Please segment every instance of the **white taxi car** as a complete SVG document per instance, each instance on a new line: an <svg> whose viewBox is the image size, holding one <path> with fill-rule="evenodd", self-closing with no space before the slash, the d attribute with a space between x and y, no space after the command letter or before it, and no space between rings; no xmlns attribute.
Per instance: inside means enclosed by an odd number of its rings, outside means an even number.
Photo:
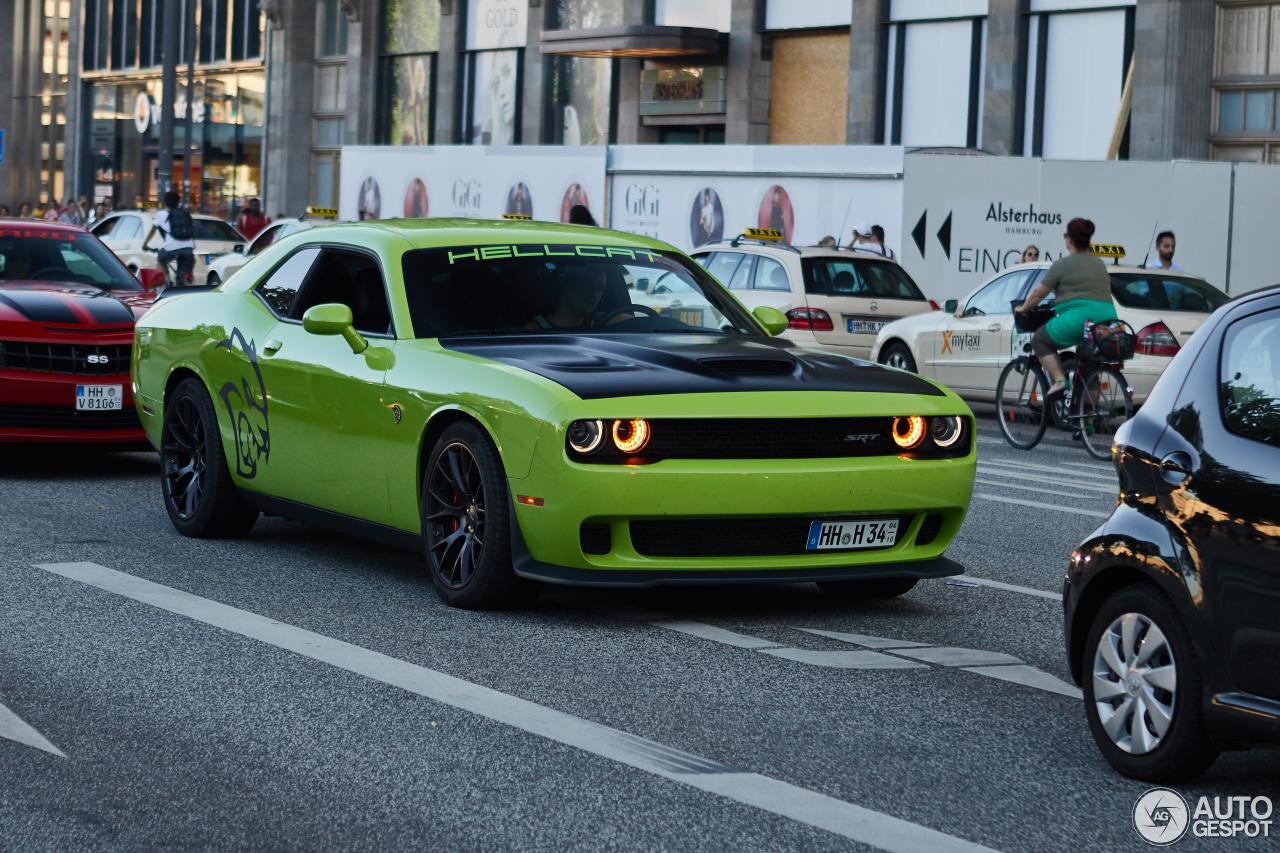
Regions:
<svg viewBox="0 0 1280 853"><path fill-rule="evenodd" d="M934 378L969 400L993 401L1000 372L1031 337L1014 331L1012 302L1023 300L1051 264L1042 262L1011 266L960 300L947 300L943 310L902 320L883 327L877 336L872 353L873 360ZM1118 318L1129 323L1138 334L1136 357L1124 363L1123 372L1132 387L1135 404L1144 401L1174 355L1215 309L1230 298L1200 278L1183 273L1128 266L1108 266ZM1063 350L1064 360L1072 360L1071 350ZM1052 295L1041 304L1052 305Z"/></svg>
<svg viewBox="0 0 1280 853"><path fill-rule="evenodd" d="M690 254L750 310L765 304L786 314L790 326L780 336L807 346L864 359L869 357L877 334L885 325L901 318L923 315L938 308L895 261L873 253L842 248L795 247L782 242L780 233L764 229L749 229L744 236L703 245ZM661 299L662 293L652 292L647 299L636 298L639 302ZM661 290L660 282L653 284L651 291Z"/></svg>
<svg viewBox="0 0 1280 853"><path fill-rule="evenodd" d="M155 252L163 243L163 238L158 234L152 237L150 243L143 245L150 232L157 209L116 211L90 227L90 231L105 243L133 272L145 268L162 269ZM197 284L206 280L209 264L213 257L232 252L236 246L244 246L246 240L235 228L217 217L192 212L195 248L195 265L192 278Z"/></svg>
<svg viewBox="0 0 1280 853"><path fill-rule="evenodd" d="M211 285L219 284L247 263L249 259L267 248L277 240L299 231L308 229L337 219L337 209L309 207L302 218L282 217L274 220L253 237L248 245L234 248L231 252L214 257L208 262L208 272L204 282Z"/></svg>

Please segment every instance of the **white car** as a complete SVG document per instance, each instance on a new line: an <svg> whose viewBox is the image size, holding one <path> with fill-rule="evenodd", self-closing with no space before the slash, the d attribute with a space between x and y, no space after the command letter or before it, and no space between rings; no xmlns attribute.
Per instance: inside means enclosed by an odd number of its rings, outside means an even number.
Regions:
<svg viewBox="0 0 1280 853"><path fill-rule="evenodd" d="M227 253L212 258L208 264L208 271L204 280L207 284L214 285L225 281L235 272L247 263L249 259L262 251L279 239L301 230L314 227L318 222L295 218L282 218L272 222L256 235L247 246L240 246Z"/></svg>
<svg viewBox="0 0 1280 853"><path fill-rule="evenodd" d="M966 399L994 402L996 384L1005 365L1022 351L1030 336L1014 331L1012 308L1014 300L1021 301L1046 272L1049 262L1015 265L991 279L960 300L948 300L943 310L897 321L879 330L872 353L873 360L938 380ZM1108 266L1118 317L1132 325L1138 336L1137 353L1121 369L1132 387L1135 404L1143 403L1174 355L1216 308L1230 298L1200 278L1182 273L1127 266ZM1074 358L1070 350L1064 350L1064 359Z"/></svg>
<svg viewBox="0 0 1280 853"><path fill-rule="evenodd" d="M89 227L90 231L105 243L133 272L145 268L162 269L155 252L163 243L163 238L157 233L145 247L143 242L150 232L154 216L158 210L115 211ZM234 227L211 215L192 213L195 245L195 264L192 280L198 283L206 280L209 262L215 257L230 252L238 245L242 247L247 241Z"/></svg>
<svg viewBox="0 0 1280 853"><path fill-rule="evenodd" d="M788 316L789 328L780 335L801 345L864 359L870 356L877 331L890 322L936 310L938 306L927 299L903 268L894 261L877 254L857 250L814 247L794 247L781 242L740 237L701 246L690 254L733 293L749 310L767 304ZM649 286L653 299L662 297L660 281Z"/></svg>

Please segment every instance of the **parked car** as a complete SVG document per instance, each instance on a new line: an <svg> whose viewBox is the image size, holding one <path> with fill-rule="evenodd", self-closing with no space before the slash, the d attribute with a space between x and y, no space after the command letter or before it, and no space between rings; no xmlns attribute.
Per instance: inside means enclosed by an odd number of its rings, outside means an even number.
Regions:
<svg viewBox="0 0 1280 853"><path fill-rule="evenodd" d="M777 240L740 237L698 247L690 254L749 308L767 305L783 312L790 322L782 337L806 346L861 358L869 358L877 334L885 325L901 318L921 315L937 309L898 263L881 255L849 249L791 246Z"/></svg>
<svg viewBox="0 0 1280 853"><path fill-rule="evenodd" d="M337 213L335 209L310 207L302 218L284 217L274 220L255 236L247 246L234 247L231 252L211 258L208 263L208 271L205 278L205 283L215 285L224 281L252 258L278 240L297 232L336 220Z"/></svg>
<svg viewBox="0 0 1280 853"><path fill-rule="evenodd" d="M152 237L149 243L144 242L151 230L154 215L159 210L133 210L114 212L92 226L89 230L114 252L131 270L150 269L161 270L155 251L163 245L163 238L158 234ZM201 283L207 280L210 261L215 257L232 252L236 246L244 246L247 241L233 226L213 216L193 212L195 252L194 282Z"/></svg>
<svg viewBox="0 0 1280 853"><path fill-rule="evenodd" d="M1005 365L1018 353L1029 336L1018 334L1013 324L1012 300L1023 300L1051 265L1043 262L1013 266L992 278L960 300L947 300L942 311L919 315L884 326L877 335L871 357L878 362L924 375L942 382L969 400L994 402L996 384ZM1136 356L1125 362L1123 371L1132 388L1134 402L1141 405L1173 357L1212 312L1230 298L1204 280L1189 274L1127 266L1108 266L1118 317L1128 322L1139 335ZM1067 362L1075 357L1070 349L1063 351ZM1052 297L1041 304L1052 305Z"/></svg>
<svg viewBox="0 0 1280 853"><path fill-rule="evenodd" d="M1113 453L1120 482L1120 499L1111 517L1072 553L1064 588L1066 650L1072 674L1083 689L1087 722L1104 757L1123 775L1170 783L1205 771L1221 750L1280 743L1280 289L1279 285L1234 300L1218 309L1173 359L1140 412L1117 432Z"/></svg>
<svg viewBox="0 0 1280 853"><path fill-rule="evenodd" d="M0 443L72 443L102 445L145 446L145 439L134 404L129 365L136 319L153 303L162 274L144 269L142 284L97 238L76 226L8 219L0 221Z"/></svg>

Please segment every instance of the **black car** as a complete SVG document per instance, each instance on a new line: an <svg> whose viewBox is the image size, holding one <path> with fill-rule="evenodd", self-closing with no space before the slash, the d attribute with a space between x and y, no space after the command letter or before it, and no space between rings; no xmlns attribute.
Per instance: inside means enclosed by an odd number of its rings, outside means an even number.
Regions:
<svg viewBox="0 0 1280 853"><path fill-rule="evenodd" d="M1089 726L1104 756L1120 773L1145 780L1171 782L1203 773L1222 750L1280 743L1280 285L1240 297L1219 308L1174 358L1140 412L1117 432L1113 452L1121 493L1112 516L1073 552L1064 587L1066 645L1072 674L1082 688Z"/></svg>

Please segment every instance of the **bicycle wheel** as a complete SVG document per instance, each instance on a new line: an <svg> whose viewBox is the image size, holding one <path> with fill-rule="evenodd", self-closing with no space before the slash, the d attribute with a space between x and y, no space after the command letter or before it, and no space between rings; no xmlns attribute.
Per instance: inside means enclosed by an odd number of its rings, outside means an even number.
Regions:
<svg viewBox="0 0 1280 853"><path fill-rule="evenodd" d="M996 402L1001 430L1007 441L1016 448L1028 450L1036 446L1044 435L1048 422L1046 415L1045 396L1048 389L1047 379L1039 365L1026 357L1018 357L1011 361L1002 371L996 390Z"/></svg>
<svg viewBox="0 0 1280 853"><path fill-rule="evenodd" d="M1109 460L1115 432L1132 415L1132 397L1127 381L1119 371L1110 367L1103 366L1090 371L1084 379L1075 406L1074 418L1079 429L1082 442L1090 455L1099 460Z"/></svg>

